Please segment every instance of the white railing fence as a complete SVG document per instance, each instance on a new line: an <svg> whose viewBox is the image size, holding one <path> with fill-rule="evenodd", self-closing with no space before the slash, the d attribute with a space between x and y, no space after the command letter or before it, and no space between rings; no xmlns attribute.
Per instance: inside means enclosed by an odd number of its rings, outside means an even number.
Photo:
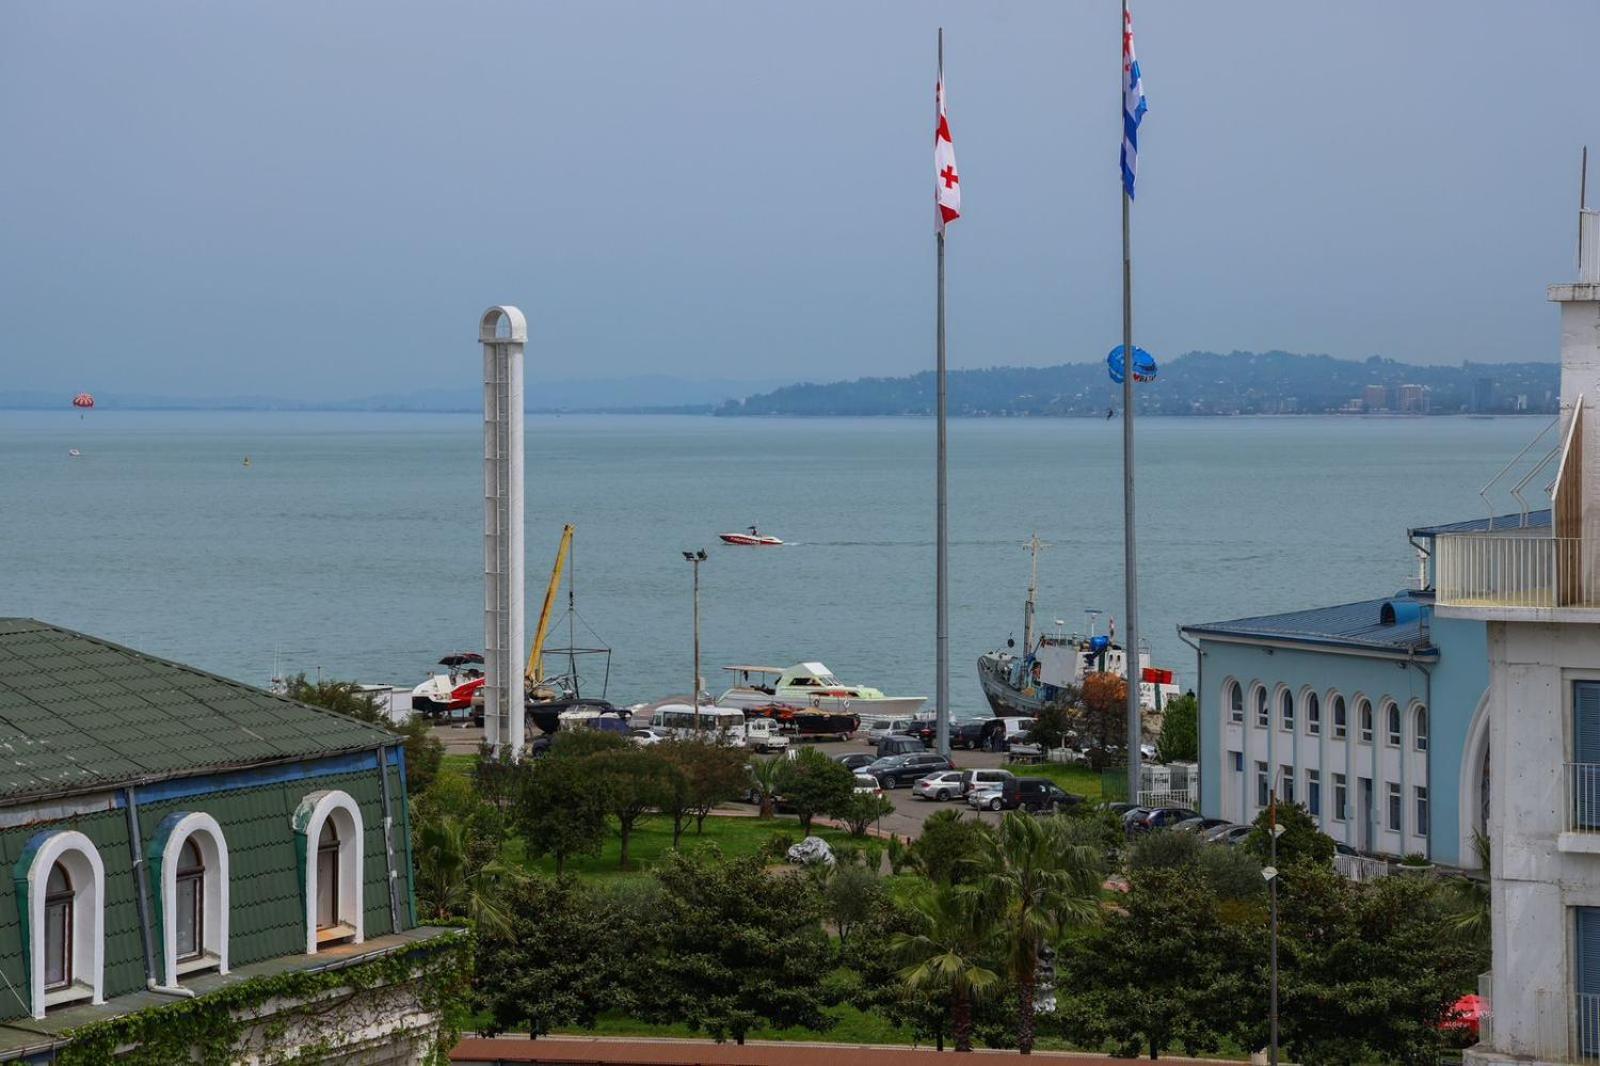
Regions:
<svg viewBox="0 0 1600 1066"><path fill-rule="evenodd" d="M1535 535L1445 534L1437 538L1436 581L1437 603L1443 606L1500 606L1538 608L1571 607L1600 607L1600 550L1584 538Z"/></svg>
<svg viewBox="0 0 1600 1066"><path fill-rule="evenodd" d="M1390 876L1392 872L1390 863L1386 860L1357 855L1335 854L1334 859L1334 867L1337 873L1349 880L1357 882L1366 882Z"/></svg>
<svg viewBox="0 0 1600 1066"><path fill-rule="evenodd" d="M1572 1059L1586 1063L1600 1061L1600 995L1583 993L1574 994L1574 1045Z"/></svg>
<svg viewBox="0 0 1600 1066"><path fill-rule="evenodd" d="M1566 763L1565 768L1565 803L1564 826L1568 832L1600 832L1600 764L1582 763Z"/></svg>

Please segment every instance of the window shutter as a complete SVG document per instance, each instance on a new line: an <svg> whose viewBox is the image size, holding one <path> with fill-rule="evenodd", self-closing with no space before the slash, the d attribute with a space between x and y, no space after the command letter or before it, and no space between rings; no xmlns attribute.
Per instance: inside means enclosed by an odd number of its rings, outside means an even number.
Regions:
<svg viewBox="0 0 1600 1066"><path fill-rule="evenodd" d="M1600 1005L1594 994L1600 993L1600 908L1575 908L1576 922L1576 970L1578 998L1576 1019L1580 1046L1586 1058L1600 1051Z"/></svg>
<svg viewBox="0 0 1600 1066"><path fill-rule="evenodd" d="M1581 763L1600 763L1600 682L1574 682L1574 746L1573 761Z"/></svg>

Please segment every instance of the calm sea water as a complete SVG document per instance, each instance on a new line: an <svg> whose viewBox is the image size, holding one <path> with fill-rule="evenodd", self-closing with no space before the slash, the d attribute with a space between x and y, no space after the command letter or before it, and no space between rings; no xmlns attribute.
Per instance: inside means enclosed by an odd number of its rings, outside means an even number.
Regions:
<svg viewBox="0 0 1600 1066"><path fill-rule="evenodd" d="M415 683L442 652L481 645L481 422L471 415L0 412L0 615L33 615L257 684L280 668L371 681ZM720 690L722 663L824 661L842 678L906 695L933 693L933 425L927 420L728 420L682 417L530 417L526 436L530 631L563 522L574 523L578 612L594 633L613 649L609 696L629 702L687 690L691 672L690 571L680 551L706 547L701 606L704 674ZM1156 658L1193 683L1193 659L1175 625L1385 594L1411 582L1416 568L1404 529L1482 514L1477 490L1545 424L1541 419L1146 419L1139 428L1141 617ZM1122 617L1120 422L1089 420L957 420L950 425L953 702L958 713L981 709L974 659L1021 629L1031 531L1053 544L1040 558L1040 620L1081 628L1086 607ZM755 523L791 543L777 550L724 547L715 534Z"/></svg>

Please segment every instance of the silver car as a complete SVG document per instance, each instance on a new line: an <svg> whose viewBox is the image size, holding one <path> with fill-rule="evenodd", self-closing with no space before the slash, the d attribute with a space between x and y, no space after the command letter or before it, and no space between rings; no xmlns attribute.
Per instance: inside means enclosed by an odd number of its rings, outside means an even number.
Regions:
<svg viewBox="0 0 1600 1066"><path fill-rule="evenodd" d="M958 771L941 771L927 775L913 784L912 793L915 797L943 802L962 795L962 773Z"/></svg>
<svg viewBox="0 0 1600 1066"><path fill-rule="evenodd" d="M990 786L982 786L974 788L966 794L967 805L976 810L986 810L998 811L1002 809L1003 803L1003 786L997 784Z"/></svg>

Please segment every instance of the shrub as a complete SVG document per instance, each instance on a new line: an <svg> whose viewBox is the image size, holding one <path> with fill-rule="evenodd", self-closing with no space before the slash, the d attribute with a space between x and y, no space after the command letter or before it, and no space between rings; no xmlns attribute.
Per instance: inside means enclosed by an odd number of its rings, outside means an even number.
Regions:
<svg viewBox="0 0 1600 1066"><path fill-rule="evenodd" d="M1314 819L1302 805L1281 803L1276 806L1277 823L1284 828L1276 844L1276 860L1278 868L1285 868L1299 862L1307 861L1323 865L1330 864L1335 850L1333 839L1318 830ZM1254 822L1254 828L1242 846L1259 861L1265 864L1270 860L1269 816L1271 808L1262 810Z"/></svg>
<svg viewBox="0 0 1600 1066"><path fill-rule="evenodd" d="M874 792L853 792L828 810L830 814L844 822L852 837L864 837L871 825L885 814L891 813L894 809L893 802Z"/></svg>
<svg viewBox="0 0 1600 1066"><path fill-rule="evenodd" d="M1163 712L1163 723L1157 742L1157 759L1163 763L1178 761L1196 761L1198 751L1198 700L1192 692L1168 701Z"/></svg>
<svg viewBox="0 0 1600 1066"><path fill-rule="evenodd" d="M1130 872L1158 869L1184 869L1198 867L1200 854L1204 846L1195 833L1166 830L1156 830L1145 834L1128 848L1127 866Z"/></svg>
<svg viewBox="0 0 1600 1066"><path fill-rule="evenodd" d="M1265 894L1266 886L1261 875L1262 865L1243 849L1218 845L1203 845L1198 858L1199 872L1211 891L1219 900L1233 902L1248 902L1257 900Z"/></svg>
<svg viewBox="0 0 1600 1066"><path fill-rule="evenodd" d="M759 853L763 859L770 861L785 861L788 850L796 843L796 839L792 834L782 831L775 831L770 835L762 846Z"/></svg>

